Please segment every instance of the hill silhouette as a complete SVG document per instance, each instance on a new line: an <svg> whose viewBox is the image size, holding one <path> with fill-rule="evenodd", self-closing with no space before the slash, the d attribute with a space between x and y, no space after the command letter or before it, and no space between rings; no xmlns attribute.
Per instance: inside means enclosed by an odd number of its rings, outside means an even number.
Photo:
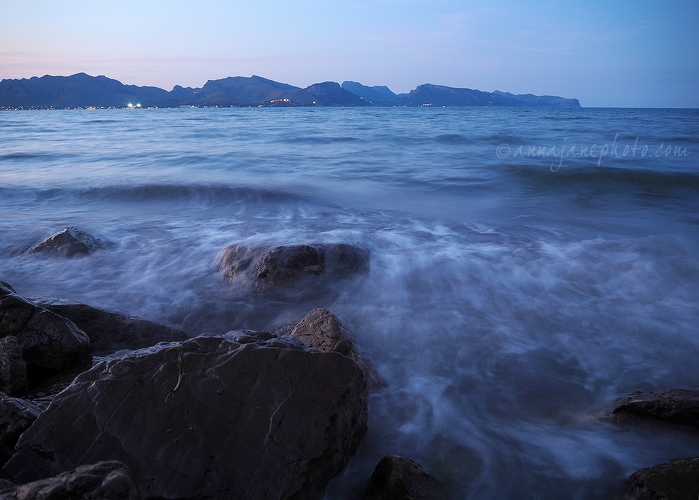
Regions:
<svg viewBox="0 0 699 500"><path fill-rule="evenodd" d="M475 106L546 107L581 107L577 99L570 99L554 96L517 95L501 91L490 92L428 84L423 84L406 94L395 94L386 86L367 87L357 82L346 81L341 85L335 82L323 82L301 88L267 79L256 75L249 77L239 76L207 81L202 88L176 86L170 91L155 87L130 85L102 76L91 76L84 73L69 76L47 76L24 79L5 79L0 82L0 108L53 108L150 106L161 107L196 106L315 106L331 107L390 106L445 106L452 107Z"/></svg>

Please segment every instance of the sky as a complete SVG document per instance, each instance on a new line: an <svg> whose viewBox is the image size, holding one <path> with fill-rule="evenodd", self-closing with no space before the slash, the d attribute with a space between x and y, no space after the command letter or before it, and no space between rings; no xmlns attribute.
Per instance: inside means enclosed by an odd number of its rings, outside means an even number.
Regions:
<svg viewBox="0 0 699 500"><path fill-rule="evenodd" d="M301 87L320 82L353 80L368 85L386 85L397 93L407 92L421 84L429 83L491 91L553 95L579 99L584 107L699 107L699 1L557 1L501 2L442 0L307 1L161 0L0 0L0 79L79 73L107 76L128 84L157 86L169 90L175 85L202 87L208 79L257 75Z"/></svg>

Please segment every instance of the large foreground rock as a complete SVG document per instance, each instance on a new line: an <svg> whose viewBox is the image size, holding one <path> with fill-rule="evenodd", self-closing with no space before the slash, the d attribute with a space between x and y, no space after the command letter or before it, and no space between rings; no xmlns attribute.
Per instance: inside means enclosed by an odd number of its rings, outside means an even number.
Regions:
<svg viewBox="0 0 699 500"><path fill-rule="evenodd" d="M136 317L125 316L68 300L42 297L44 298L33 299L36 304L64 317L70 320L89 336L90 344L90 353L94 355L105 355L124 349L133 350L152 346L160 342L184 341L189 336L181 330L172 328Z"/></svg>
<svg viewBox="0 0 699 500"><path fill-rule="evenodd" d="M98 249L103 248L103 244L93 236L81 230L74 227L67 227L60 231L53 234L39 243L27 249L25 253L43 253L51 255L56 255L64 257L72 257L76 255L81 255L88 254Z"/></svg>
<svg viewBox="0 0 699 500"><path fill-rule="evenodd" d="M691 389L667 389L654 391L636 392L616 402L615 407L612 412L612 417L619 422L624 422L644 418L676 424L688 425L699 428L699 388Z"/></svg>
<svg viewBox="0 0 699 500"><path fill-rule="evenodd" d="M297 341L230 333L224 336L199 336L180 344L162 345L140 351L120 360L105 360L79 376L70 387L58 395L17 443L17 452L3 470L16 482L28 482L100 460L119 460L127 465L143 497L190 498L201 496L215 498L321 498L329 478L343 467L367 428L367 392L363 371L350 359L336 352L319 352L306 349Z"/></svg>
<svg viewBox="0 0 699 500"><path fill-rule="evenodd" d="M137 500L141 498L126 466L118 461L104 461L96 464L86 465L53 477L29 483L0 493L0 500Z"/></svg>
<svg viewBox="0 0 699 500"><path fill-rule="evenodd" d="M280 246L273 248L254 248L233 245L225 248L219 259L219 269L224 271L224 277L251 283L256 292L271 293L291 287L300 288L304 285L309 286L325 285L341 279L349 278L355 275L368 273L370 255L368 250L346 244L313 244L303 245Z"/></svg>
<svg viewBox="0 0 699 500"><path fill-rule="evenodd" d="M403 457L394 455L390 455L381 459L373 473L366 491L366 500L443 500L448 498L447 491L444 484L418 464L413 461Z"/></svg>
<svg viewBox="0 0 699 500"><path fill-rule="evenodd" d="M641 500L696 500L699 496L699 458L690 458L673 460L667 463L641 469L633 474L626 482L627 498Z"/></svg>
<svg viewBox="0 0 699 500"><path fill-rule="evenodd" d="M89 343L88 336L70 321L41 307L36 306L16 293L10 285L4 282L0 282L0 337L14 336L22 351L22 357L26 363L28 369L58 371L86 357Z"/></svg>

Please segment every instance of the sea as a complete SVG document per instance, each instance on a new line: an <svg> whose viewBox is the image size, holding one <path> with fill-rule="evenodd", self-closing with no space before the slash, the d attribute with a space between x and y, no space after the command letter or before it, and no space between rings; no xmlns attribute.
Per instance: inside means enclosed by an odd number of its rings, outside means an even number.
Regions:
<svg viewBox="0 0 699 500"><path fill-rule="evenodd" d="M634 470L682 457L699 456L699 436L678 428L616 425L607 417L616 400L635 391L699 386L699 109L423 108L240 108L67 110L0 112L0 277L25 297L59 297L183 329L191 335L243 329L265 330L299 318L315 307L329 308L349 329L385 384L370 394L368 432L346 468L327 486L326 499L360 499L374 466L384 455L397 454L416 461L445 482L454 498L611 499ZM259 247L308 243L350 243L371 251L370 274L334 284L332 291L307 299L266 298L226 280L217 263L223 249L232 244ZM68 259L21 252L68 225L98 237L107 247L87 256Z"/></svg>

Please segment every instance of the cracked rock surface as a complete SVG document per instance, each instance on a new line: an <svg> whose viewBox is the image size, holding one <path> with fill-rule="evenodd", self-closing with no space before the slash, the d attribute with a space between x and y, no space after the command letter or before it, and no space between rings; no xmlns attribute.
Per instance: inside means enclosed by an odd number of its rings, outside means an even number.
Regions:
<svg viewBox="0 0 699 500"><path fill-rule="evenodd" d="M33 481L103 460L117 460L127 465L142 497L170 498L321 498L330 477L341 469L356 448L367 427L367 390L364 374L353 360L336 352L318 352L303 347L297 340L287 345L278 339L241 343L234 340L246 336L232 333L221 336L203 335L181 343L163 344L136 352L120 360L105 360L81 375L66 389L21 437L16 452L3 471L18 484Z"/></svg>

